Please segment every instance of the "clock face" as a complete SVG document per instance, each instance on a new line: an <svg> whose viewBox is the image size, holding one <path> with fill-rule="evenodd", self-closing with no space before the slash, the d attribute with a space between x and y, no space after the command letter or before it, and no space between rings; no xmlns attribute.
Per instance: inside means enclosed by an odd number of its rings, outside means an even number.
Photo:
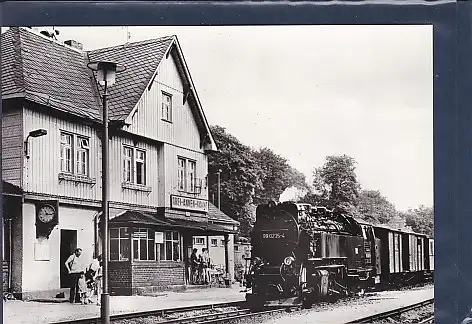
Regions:
<svg viewBox="0 0 472 324"><path fill-rule="evenodd" d="M48 205L47 205L40 207L38 214L38 218L41 222L46 223L50 222L53 218L55 214L55 210L52 206Z"/></svg>

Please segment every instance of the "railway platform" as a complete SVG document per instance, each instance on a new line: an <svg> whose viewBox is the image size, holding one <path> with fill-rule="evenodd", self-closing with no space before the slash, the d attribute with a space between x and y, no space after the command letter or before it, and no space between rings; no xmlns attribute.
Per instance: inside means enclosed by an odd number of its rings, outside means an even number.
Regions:
<svg viewBox="0 0 472 324"><path fill-rule="evenodd" d="M275 319L264 321L263 324L282 324L291 322L301 324L309 324L313 323L322 324L334 324L355 323L364 318L410 305L421 302L434 297L434 285L429 285L425 287L410 290L392 291L384 291L368 294L364 297L357 300L345 301L342 300L337 303L330 305L314 305L313 309L285 315Z"/></svg>
<svg viewBox="0 0 472 324"><path fill-rule="evenodd" d="M244 288L235 284L230 288L208 288L190 289L179 292L169 291L161 292L153 296L110 296L110 315L171 308L210 304L217 303L243 301L245 298ZM92 317L100 316L100 306L93 304L86 305L65 303L26 301L9 300L3 302L3 317L4 323L11 324L27 324L52 323L69 320L75 320Z"/></svg>

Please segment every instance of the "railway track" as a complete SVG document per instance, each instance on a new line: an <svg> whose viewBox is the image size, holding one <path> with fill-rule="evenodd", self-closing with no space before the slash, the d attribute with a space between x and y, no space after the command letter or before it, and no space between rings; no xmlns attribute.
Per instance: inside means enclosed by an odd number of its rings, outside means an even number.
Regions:
<svg viewBox="0 0 472 324"><path fill-rule="evenodd" d="M377 314L360 319L350 322L345 324L352 324L357 323L355 324L368 323L375 323L381 320L385 320L392 317L398 316L402 314L434 303L434 298L422 302L403 307L389 311ZM426 319L419 323L427 324L425 323L434 323L434 316Z"/></svg>
<svg viewBox="0 0 472 324"><path fill-rule="evenodd" d="M132 313L115 314L110 316L110 321L114 322L122 320L129 320L139 318L151 317L152 316L163 317L167 315L183 313L192 311L205 310L210 310L218 308L231 307L241 307L244 303L244 301L239 301L237 302L228 302L211 304L173 308L155 310L134 312ZM91 317L87 318L68 320L58 322L54 322L50 324L100 324L101 322L100 317ZM183 318L181 319L169 320L168 323L190 323L188 322L178 322L178 320L184 320ZM160 323L167 323L165 320L158 322Z"/></svg>
<svg viewBox="0 0 472 324"><path fill-rule="evenodd" d="M281 312L285 311L287 307L281 307L268 310L260 311L256 312L252 312L247 309L243 309L235 311L224 312L217 314L208 314L204 315L166 321L157 323L160 324L186 324L190 323L207 324L228 323L239 320L252 318L256 318L260 316L266 315L270 315Z"/></svg>
<svg viewBox="0 0 472 324"><path fill-rule="evenodd" d="M252 312L245 307L245 301L239 301L237 302L229 302L192 306L145 311L136 312L132 313L116 314L110 316L110 322L120 323L122 321L127 324L131 324L135 320L139 319L139 323L176 324L187 324L192 323L207 324L226 323L251 318L251 319L266 315L276 314L290 309L291 310L299 308L294 306L290 307L276 307L256 312ZM377 321L398 316L403 313L423 307L434 302L434 299L430 299L423 302L411 305L390 311L378 314L347 323L374 323ZM101 323L100 317L88 317L90 318L68 320L64 321L51 323L52 324L97 324ZM179 316L193 311L209 311L209 313L200 315L190 314L186 316ZM434 317L431 317L419 323L425 324L434 323ZM222 308L228 308L236 306L237 310L226 310L210 311ZM177 315L177 318L169 318L169 315Z"/></svg>

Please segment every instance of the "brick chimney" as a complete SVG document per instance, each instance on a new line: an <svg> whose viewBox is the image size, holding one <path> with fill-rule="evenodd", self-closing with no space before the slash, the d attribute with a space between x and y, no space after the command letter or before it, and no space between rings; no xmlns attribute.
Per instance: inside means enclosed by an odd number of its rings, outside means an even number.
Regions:
<svg viewBox="0 0 472 324"><path fill-rule="evenodd" d="M74 40L68 40L63 43L71 47L81 50L83 50L83 44Z"/></svg>

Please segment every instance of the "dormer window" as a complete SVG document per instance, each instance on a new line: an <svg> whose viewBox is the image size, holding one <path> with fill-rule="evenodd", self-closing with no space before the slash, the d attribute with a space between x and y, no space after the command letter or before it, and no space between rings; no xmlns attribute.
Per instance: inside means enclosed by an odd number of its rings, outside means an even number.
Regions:
<svg viewBox="0 0 472 324"><path fill-rule="evenodd" d="M167 122L172 122L172 95L168 94L169 93L162 92L162 101L161 105L162 120L169 121Z"/></svg>

